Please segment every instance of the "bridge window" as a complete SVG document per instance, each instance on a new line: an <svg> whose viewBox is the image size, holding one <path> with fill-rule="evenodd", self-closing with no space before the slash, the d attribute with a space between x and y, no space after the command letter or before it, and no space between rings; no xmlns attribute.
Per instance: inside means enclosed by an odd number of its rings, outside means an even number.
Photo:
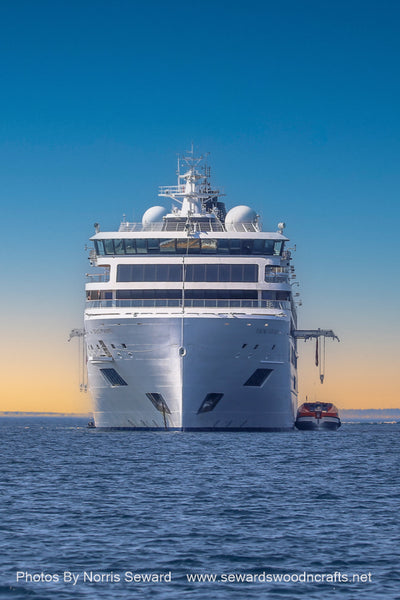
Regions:
<svg viewBox="0 0 400 600"><path fill-rule="evenodd" d="M160 253L175 253L176 251L176 240L174 239L160 239Z"/></svg>
<svg viewBox="0 0 400 600"><path fill-rule="evenodd" d="M184 238L180 238L176 239L172 238L167 239L159 238L139 238L135 239L106 239L94 241L95 248L97 255L144 254L158 254L162 253L175 254L206 254L239 255L281 255L283 247L283 242L265 239L230 239L226 238L216 239Z"/></svg>
<svg viewBox="0 0 400 600"><path fill-rule="evenodd" d="M136 254L136 247L135 240L127 239L124 240L125 250L126 254Z"/></svg>
<svg viewBox="0 0 400 600"><path fill-rule="evenodd" d="M115 253L114 248L114 243L112 239L106 239L105 241L104 239L104 244L105 254L113 254Z"/></svg>
<svg viewBox="0 0 400 600"><path fill-rule="evenodd" d="M147 253L147 240L145 239L137 239L136 241L136 245L137 253L139 254L143 254Z"/></svg>
<svg viewBox="0 0 400 600"><path fill-rule="evenodd" d="M103 255L105 254L103 240L96 240L94 241L95 251L97 255Z"/></svg>
<svg viewBox="0 0 400 600"><path fill-rule="evenodd" d="M119 255L121 254L125 254L125 250L123 240L121 239L116 239L115 238L114 243L115 254Z"/></svg>

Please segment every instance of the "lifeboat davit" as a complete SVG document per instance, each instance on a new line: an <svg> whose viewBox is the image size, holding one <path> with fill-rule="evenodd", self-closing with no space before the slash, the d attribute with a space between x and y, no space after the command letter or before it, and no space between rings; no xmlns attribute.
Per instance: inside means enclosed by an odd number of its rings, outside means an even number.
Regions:
<svg viewBox="0 0 400 600"><path fill-rule="evenodd" d="M331 403L313 402L314 403L306 402L301 405L298 410L295 425L299 430L337 430L341 425L339 414L337 407Z"/></svg>

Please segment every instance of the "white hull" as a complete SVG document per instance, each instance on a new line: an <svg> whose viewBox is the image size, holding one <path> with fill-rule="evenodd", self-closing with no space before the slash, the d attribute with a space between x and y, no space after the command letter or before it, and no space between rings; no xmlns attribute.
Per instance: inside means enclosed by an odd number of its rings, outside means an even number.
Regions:
<svg viewBox="0 0 400 600"><path fill-rule="evenodd" d="M187 315L177 314L172 315L92 314L88 312L85 318L89 388L93 397L95 423L97 428L199 430L284 430L293 429L297 404L296 370L290 361L290 314L217 314L203 313ZM100 369L114 369L123 381L123 385L112 385ZM266 380L260 385L244 385L258 368L262 374L268 373ZM204 400L208 394L223 394L212 409L204 410ZM162 410L149 399L152 394L161 395L165 404Z"/></svg>

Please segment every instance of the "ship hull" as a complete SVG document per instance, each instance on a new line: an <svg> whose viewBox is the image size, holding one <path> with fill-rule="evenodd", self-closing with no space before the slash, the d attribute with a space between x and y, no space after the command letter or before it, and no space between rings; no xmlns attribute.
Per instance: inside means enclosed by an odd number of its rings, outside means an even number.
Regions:
<svg viewBox="0 0 400 600"><path fill-rule="evenodd" d="M338 429L341 425L340 419L332 417L328 418L323 418L319 419L307 417L303 417L297 419L295 423L296 428L300 430L329 430L334 431Z"/></svg>
<svg viewBox="0 0 400 600"><path fill-rule="evenodd" d="M105 429L168 430L191 431L280 431L293 429L297 404L296 371L290 360L290 315L231 315L211 314L181 315L172 316L137 315L122 317L87 315L85 319L89 387L93 401L93 411L96 428Z"/></svg>

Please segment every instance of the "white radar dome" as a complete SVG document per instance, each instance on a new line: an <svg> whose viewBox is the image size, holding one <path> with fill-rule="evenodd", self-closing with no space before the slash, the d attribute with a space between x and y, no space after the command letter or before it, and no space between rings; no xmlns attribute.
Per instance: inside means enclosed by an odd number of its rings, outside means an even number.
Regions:
<svg viewBox="0 0 400 600"><path fill-rule="evenodd" d="M225 220L225 224L228 230L230 226L234 226L239 224L250 223L255 224L257 221L257 213L253 209L248 206L244 205L239 205L229 210L226 216Z"/></svg>
<svg viewBox="0 0 400 600"><path fill-rule="evenodd" d="M142 218L142 222L143 228L153 223L162 222L163 218L169 212L164 207L160 206L154 206L145 211Z"/></svg>

